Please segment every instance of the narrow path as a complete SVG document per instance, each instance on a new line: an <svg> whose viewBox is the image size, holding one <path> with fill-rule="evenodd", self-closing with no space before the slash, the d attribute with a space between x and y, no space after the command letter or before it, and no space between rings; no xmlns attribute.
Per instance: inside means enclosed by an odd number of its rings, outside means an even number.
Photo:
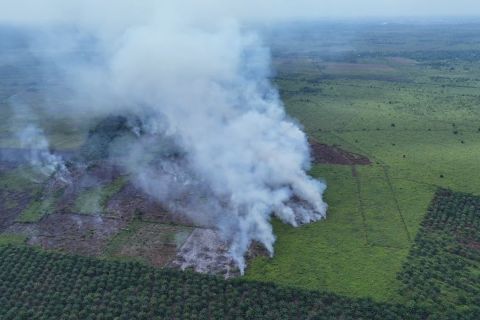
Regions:
<svg viewBox="0 0 480 320"><path fill-rule="evenodd" d="M362 222L364 233L365 241L366 245L369 245L367 226L366 217L364 209L364 205L363 200L361 194L361 185L355 165L352 165L352 175L354 178L356 184L358 200L358 210L360 213L362 218Z"/></svg>
<svg viewBox="0 0 480 320"><path fill-rule="evenodd" d="M400 207L399 202L392 184L391 181L388 171L388 167L385 165L381 165L382 169L383 169L386 181L388 185L393 198L399 215L403 225L409 242L413 242L409 231L405 221L404 216Z"/></svg>

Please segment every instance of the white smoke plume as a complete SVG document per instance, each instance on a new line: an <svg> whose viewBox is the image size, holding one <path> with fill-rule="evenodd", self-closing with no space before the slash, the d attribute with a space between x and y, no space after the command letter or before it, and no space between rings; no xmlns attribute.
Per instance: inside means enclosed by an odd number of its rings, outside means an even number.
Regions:
<svg viewBox="0 0 480 320"><path fill-rule="evenodd" d="M8 98L7 103L9 109L13 116L10 119L10 131L14 134L14 138L19 146L27 152L23 154L23 160L28 162L31 167L39 173L46 177L54 177L64 183L70 183L70 173L62 156L51 151L49 140L43 130L38 124L38 115L30 104L15 95Z"/></svg>
<svg viewBox="0 0 480 320"><path fill-rule="evenodd" d="M63 58L58 64L68 76L68 86L75 93L69 100L70 108L53 111L93 117L109 114L130 114L140 119L143 135L137 140L121 142L121 163L135 176L135 180L150 194L166 204L170 209L187 215L199 224L216 228L230 245L230 253L243 273L245 266L244 256L252 241L259 241L272 255L275 238L270 221L273 215L294 226L325 218L327 206L321 198L326 185L306 175L310 164L309 148L306 137L297 124L288 118L276 91L269 81L269 53L254 32L242 26L242 17L237 17L220 1L197 2L181 1L176 4L159 4L155 2L103 1L99 4L92 1L50 1L50 5L40 11L44 16L19 19L19 23L41 24L49 27L49 38L43 38L41 53L48 56L53 48L60 47L71 57L81 45L75 39L89 39L94 58L71 62ZM162 155L161 147L170 140L183 156L178 158ZM65 33L59 31L59 24L77 32L65 43ZM214 10L209 18L207 8Z"/></svg>
<svg viewBox="0 0 480 320"><path fill-rule="evenodd" d="M53 153L50 150L49 142L41 129L32 124L31 123L18 132L17 137L19 139L21 147L29 151L28 160L30 164L33 168L39 170L44 175L49 177L53 175L64 183L68 183L70 180L70 174L61 156Z"/></svg>

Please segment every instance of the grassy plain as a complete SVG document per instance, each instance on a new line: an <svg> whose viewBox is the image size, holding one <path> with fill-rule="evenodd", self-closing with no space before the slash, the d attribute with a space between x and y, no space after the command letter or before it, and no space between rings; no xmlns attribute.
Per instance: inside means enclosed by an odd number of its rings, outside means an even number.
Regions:
<svg viewBox="0 0 480 320"><path fill-rule="evenodd" d="M275 229L277 240L274 259L257 258L247 271L247 278L312 289L332 291L352 296L367 296L380 300L401 300L398 291L400 285L396 279L432 197L438 187L447 187L457 191L480 194L480 174L477 169L480 156L480 64L469 57L480 52L480 46L466 35L480 29L478 25L467 27L462 25L448 29L448 26L405 26L365 27L356 33L350 32L350 40L340 34L335 40L343 49L334 54L321 45L327 43L325 36L317 35L323 30L307 31L302 40L289 39L290 35L274 34L274 64L277 70L276 81L289 114L299 120L308 134L323 143L335 144L345 149L367 155L374 162L370 166L342 167L335 165L315 165L312 170L312 175L326 180L328 187L325 197L330 206L327 220L295 229L276 222Z"/></svg>

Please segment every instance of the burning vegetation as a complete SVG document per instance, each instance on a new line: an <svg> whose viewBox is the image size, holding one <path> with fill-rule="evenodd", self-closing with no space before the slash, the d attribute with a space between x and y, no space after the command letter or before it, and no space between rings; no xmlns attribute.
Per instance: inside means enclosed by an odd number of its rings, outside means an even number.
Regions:
<svg viewBox="0 0 480 320"><path fill-rule="evenodd" d="M223 234L225 228L232 222L216 216L205 217L202 212L213 208L220 213L231 209L225 199L212 206L211 197L216 197L189 169L185 168L189 154L170 136L163 131L155 132L136 116L107 116L96 122L88 132L82 146L67 153L53 151L46 142L38 148L2 149L2 165L14 176L22 176L18 190L12 190L13 184L9 184L0 194L1 199L10 202L9 207L4 209L8 214L2 216L1 232L26 236L29 244L38 245L46 249L57 249L67 252L92 256L124 256L141 258L157 266L168 266L183 269L192 269L199 272L219 274L228 277L239 275L243 269L232 250L236 240ZM246 245L248 250L266 254L272 250L259 250L266 243L247 241ZM295 195L289 205L293 208L301 208L306 201ZM173 187L173 194L156 195L158 188L166 190ZM136 150L143 159L139 163L131 156ZM312 220L299 217L293 224L305 223ZM153 177L142 177L146 168L152 171ZM146 179L149 184L154 177L158 178L154 186L144 185ZM24 187L31 181L35 181L33 190ZM36 131L42 141L47 141L40 131ZM139 165L141 172L131 167Z"/></svg>

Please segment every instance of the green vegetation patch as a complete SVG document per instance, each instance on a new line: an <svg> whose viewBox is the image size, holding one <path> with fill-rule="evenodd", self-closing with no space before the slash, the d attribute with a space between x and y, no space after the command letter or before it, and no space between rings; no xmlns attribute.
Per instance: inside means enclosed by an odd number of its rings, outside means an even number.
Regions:
<svg viewBox="0 0 480 320"><path fill-rule="evenodd" d="M105 186L98 186L88 189L84 191L79 195L75 201L73 209L74 212L82 214L89 214L104 213L107 204L111 197L121 190L127 181L127 177L119 177L109 184Z"/></svg>
<svg viewBox="0 0 480 320"><path fill-rule="evenodd" d="M274 225L275 233L278 237L275 246L275 255L272 259L266 258L257 258L250 263L246 276L249 280L272 281L282 285L299 287L314 290L330 290L343 295L369 297L379 300L387 301L398 300L396 273L400 271L402 263L408 254L409 244L402 223L394 206L386 211L381 211L386 208L372 201L363 201L363 197L372 200L374 196L387 198L392 196L388 189L367 188L363 189L362 170L353 172L351 167L335 165L317 165L311 172L312 176L325 178L329 187L325 195L329 208L327 219L298 228L294 228L275 221ZM393 234L387 234L393 220L395 224ZM366 170L381 174L381 169L370 168ZM385 213L385 218L377 220L374 214L378 212L378 216ZM420 198L428 204L431 194L427 193L427 198ZM387 213L393 217L386 217Z"/></svg>
<svg viewBox="0 0 480 320"><path fill-rule="evenodd" d="M480 197L470 195L462 193L455 193L441 188L436 195L430 207L413 246L398 278L402 282L401 293L405 298L423 306L447 313L466 312L480 316L480 202Z"/></svg>
<svg viewBox="0 0 480 320"><path fill-rule="evenodd" d="M397 205L397 201L395 193L390 188L390 182L381 166L357 167L357 177L360 188L359 195L361 203L359 208L363 215L365 220L367 242L372 245L389 248L408 249L410 246L410 234L405 224L402 210ZM381 193L382 197L378 197Z"/></svg>
<svg viewBox="0 0 480 320"><path fill-rule="evenodd" d="M164 266L174 258L178 250L184 243L194 228L175 225L160 224L135 220L128 227L123 230L112 239L105 251L105 256L114 258L139 259L155 266Z"/></svg>
<svg viewBox="0 0 480 320"><path fill-rule="evenodd" d="M61 189L54 193L55 194L42 195L36 199L33 200L26 209L23 210L20 215L15 221L22 222L36 222L40 220L43 216L54 213L58 199L63 195L64 189Z"/></svg>
<svg viewBox="0 0 480 320"><path fill-rule="evenodd" d="M20 245L25 243L27 239L27 237L22 235L7 233L0 233L0 246L11 245Z"/></svg>

